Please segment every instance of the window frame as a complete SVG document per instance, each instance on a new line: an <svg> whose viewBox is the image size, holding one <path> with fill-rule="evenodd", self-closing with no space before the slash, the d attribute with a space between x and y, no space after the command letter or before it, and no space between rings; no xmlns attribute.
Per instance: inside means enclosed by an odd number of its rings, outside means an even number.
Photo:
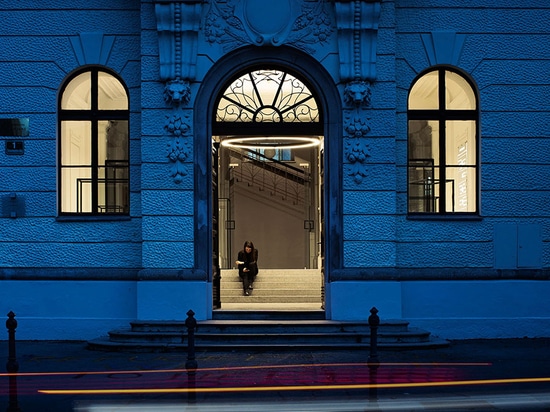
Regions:
<svg viewBox="0 0 550 412"><path fill-rule="evenodd" d="M66 77L59 91L57 103L57 112L58 116L57 125L58 134L57 145L57 202L58 218L85 217L127 218L130 214L130 96L126 84L118 74L108 68L100 66L85 66L76 70ZM68 166L62 163L63 146L62 131L62 124L67 121L83 121L90 122L91 133L90 150L91 161L90 159L91 199L91 212L73 211L63 211L63 197L68 195L63 192L62 170ZM127 121L127 135L126 148L127 158L125 168L127 172L126 194L128 201L128 207L123 212L109 211L99 212L100 168L106 166L99 164L98 155L99 151L98 136L98 123L106 121L117 121ZM107 74L117 80L123 88L128 102L126 109L99 109L98 105L99 97L99 73ZM66 109L62 108L64 94L67 88L74 79L85 73L90 73L91 109Z"/></svg>
<svg viewBox="0 0 550 412"><path fill-rule="evenodd" d="M407 98L407 179L407 216L411 218L417 217L422 218L437 217L478 217L480 213L480 150L479 93L476 85L469 75L455 67L439 65L429 68L418 75L411 84ZM410 157L410 122L420 120L437 122L439 126L438 143L439 181L445 182L448 169L455 166L449 165L446 158L448 150L446 143L447 139L446 122L453 121L473 121L475 125L475 163L474 167L475 171L475 211L447 211L447 191L445 183L439 187L438 206L432 211L411 211L410 172L413 162L427 159L415 159ZM475 109L449 109L445 108L446 100L446 89L445 84L446 72L451 72L460 76L470 87L475 99ZM410 102L411 92L419 80L433 72L437 72L438 109L410 109Z"/></svg>

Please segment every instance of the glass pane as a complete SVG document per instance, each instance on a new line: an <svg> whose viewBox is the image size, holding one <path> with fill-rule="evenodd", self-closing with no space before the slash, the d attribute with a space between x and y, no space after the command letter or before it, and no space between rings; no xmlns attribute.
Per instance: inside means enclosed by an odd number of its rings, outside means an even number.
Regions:
<svg viewBox="0 0 550 412"><path fill-rule="evenodd" d="M61 163L63 166L72 165L91 165L91 121L61 121Z"/></svg>
<svg viewBox="0 0 550 412"><path fill-rule="evenodd" d="M129 209L128 178L128 121L110 120L110 121L98 121L98 163L99 167L98 172L98 213L127 213Z"/></svg>
<svg viewBox="0 0 550 412"><path fill-rule="evenodd" d="M425 75L418 79L410 91L408 107L410 109L439 109L438 84L438 71L433 71Z"/></svg>
<svg viewBox="0 0 550 412"><path fill-rule="evenodd" d="M476 195L477 191L476 178L476 168L473 166L458 166L454 167L448 167L446 170L447 177L446 196L446 212L476 212Z"/></svg>
<svg viewBox="0 0 550 412"><path fill-rule="evenodd" d="M103 121L98 121L98 164L103 165L114 162L127 161L128 159L128 121L118 120L105 120Z"/></svg>
<svg viewBox="0 0 550 412"><path fill-rule="evenodd" d="M100 167L99 170L98 193L98 213L128 213L129 209L129 192L128 167L110 167L104 168Z"/></svg>
<svg viewBox="0 0 550 412"><path fill-rule="evenodd" d="M461 165L476 165L476 146L475 142L476 132L476 121L446 121L446 163L448 166Z"/></svg>
<svg viewBox="0 0 550 412"><path fill-rule="evenodd" d="M413 213L418 212L434 213L438 211L439 193L439 168L435 167L432 162L416 160L417 161L409 161L408 176L408 211Z"/></svg>
<svg viewBox="0 0 550 412"><path fill-rule="evenodd" d="M61 168L61 189L62 193L61 200L61 212L83 213L87 213L91 212L91 191L92 185L90 168Z"/></svg>
<svg viewBox="0 0 550 412"><path fill-rule="evenodd" d="M445 92L446 98L446 109L461 109L472 110L476 109L476 101L474 92L469 83L460 75L454 72L446 71L445 74L445 80L446 88Z"/></svg>
<svg viewBox="0 0 550 412"><path fill-rule="evenodd" d="M433 164L438 165L439 163L439 121L415 120L411 120L409 123L408 150L408 156L409 160L430 160Z"/></svg>
<svg viewBox="0 0 550 412"><path fill-rule="evenodd" d="M109 74L104 72L98 72L98 106L99 110L128 110L128 100L126 92L122 84L116 78Z"/></svg>
<svg viewBox="0 0 550 412"><path fill-rule="evenodd" d="M91 110L91 72L86 72L77 76L68 84L63 93L61 104L61 109L70 109Z"/></svg>

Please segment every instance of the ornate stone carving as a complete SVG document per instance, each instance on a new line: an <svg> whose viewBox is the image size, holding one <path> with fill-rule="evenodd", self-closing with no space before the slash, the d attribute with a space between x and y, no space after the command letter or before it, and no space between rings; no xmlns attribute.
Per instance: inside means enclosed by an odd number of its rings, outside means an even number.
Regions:
<svg viewBox="0 0 550 412"><path fill-rule="evenodd" d="M181 104L186 104L190 101L191 95L191 89L188 81L186 81L179 79L168 81L166 84L164 91L164 101L171 105L178 106Z"/></svg>
<svg viewBox="0 0 550 412"><path fill-rule="evenodd" d="M262 0L213 0L206 18L205 31L205 38L212 44L217 43L221 44L225 52L246 44L253 44L259 46L278 46L284 44L288 44L312 54L316 51L314 45L327 43L332 32L332 23L326 10L326 0L304 0L299 9L299 2L291 0L280 0L269 2Z"/></svg>
<svg viewBox="0 0 550 412"><path fill-rule="evenodd" d="M180 183L187 172L185 165L185 161L188 159L190 151L186 138L190 136L191 128L186 118L182 118L179 114L176 113L171 116L166 116L166 120L164 129L174 137L168 145L168 152L167 156L172 165L170 174L176 183Z"/></svg>
<svg viewBox="0 0 550 412"><path fill-rule="evenodd" d="M198 39L202 10L202 0L173 1L163 0L156 0L155 9L159 44L160 76L161 80L173 80L179 78L186 80L194 80L196 73Z"/></svg>
<svg viewBox="0 0 550 412"><path fill-rule="evenodd" d="M335 3L337 23L339 52L340 58L340 76L342 81L359 80L368 80L372 82L376 76L376 57L378 24L380 13L380 2L363 0L337 0Z"/></svg>
<svg viewBox="0 0 550 412"><path fill-rule="evenodd" d="M366 119L356 116L346 125L345 130L347 136L346 145L346 150L345 155L350 165L350 175L353 176L356 183L361 183L363 178L367 176L367 158L370 157L370 148L367 143L365 138L370 131L370 128Z"/></svg>
<svg viewBox="0 0 550 412"><path fill-rule="evenodd" d="M346 143L347 147L346 156L351 166L350 175L353 176L356 183L361 183L367 175L366 161L369 156L370 158L370 149L368 145L365 141L365 139L356 138L352 139L348 139Z"/></svg>
<svg viewBox="0 0 550 412"><path fill-rule="evenodd" d="M168 132L173 135L178 137L181 136L187 137L189 134L191 129L190 124L183 120L179 114L176 113L171 116L166 116L166 120L164 128Z"/></svg>
<svg viewBox="0 0 550 412"><path fill-rule="evenodd" d="M371 92L370 85L368 82L357 80L358 81L353 81L347 84L344 91L344 99L346 103L357 107L363 105L370 105Z"/></svg>
<svg viewBox="0 0 550 412"><path fill-rule="evenodd" d="M347 125L345 129L348 136L354 138L366 137L370 131L370 127L368 124L367 119L362 118L356 115Z"/></svg>
<svg viewBox="0 0 550 412"><path fill-rule="evenodd" d="M172 164L170 173L173 178L175 183L182 183L183 177L187 175L187 171L184 163L187 159L189 155L189 150L186 143L183 139L179 138L174 138L171 143L168 144L168 159Z"/></svg>

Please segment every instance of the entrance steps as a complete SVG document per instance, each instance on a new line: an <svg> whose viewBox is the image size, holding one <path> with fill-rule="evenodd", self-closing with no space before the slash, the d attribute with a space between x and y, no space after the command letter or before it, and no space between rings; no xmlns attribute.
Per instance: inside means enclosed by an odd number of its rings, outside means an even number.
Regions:
<svg viewBox="0 0 550 412"><path fill-rule="evenodd" d="M296 310L296 305L302 305L302 309L320 310L322 306L321 290L322 286L322 275L320 270L316 269L261 269L254 282L254 287L249 296L244 296L242 283L238 275L238 269L222 269L220 284L221 309L278 310L287 308Z"/></svg>
<svg viewBox="0 0 550 412"><path fill-rule="evenodd" d="M367 322L349 322L311 319L305 320L250 320L235 319L231 320L211 320L199 321L195 336L195 350L218 351L230 351L241 350L250 351L273 350L333 350L368 349L370 345L370 329ZM138 352L152 352L183 351L187 350L187 331L184 321L134 321L129 329L111 331L108 336L88 341L88 348L95 350ZM432 337L429 332L415 328L409 328L407 321L382 321L378 330L378 349L383 350L402 350L434 348L449 345L448 341Z"/></svg>
<svg viewBox="0 0 550 412"><path fill-rule="evenodd" d="M251 296L244 296L242 286L237 270L231 269L221 271L221 308L213 310L211 320L199 321L195 336L195 346L197 350L221 351L302 350L367 349L370 344L370 330L367 320L350 322L325 320L321 290L322 282L320 270L296 269L261 269L256 279ZM107 336L89 341L88 347L95 350L118 351L187 351L187 331L184 321L135 321L130 323L130 328L110 331ZM417 349L447 346L449 342L432 336L428 331L409 327L408 322L401 320L382 320L378 330L378 349Z"/></svg>

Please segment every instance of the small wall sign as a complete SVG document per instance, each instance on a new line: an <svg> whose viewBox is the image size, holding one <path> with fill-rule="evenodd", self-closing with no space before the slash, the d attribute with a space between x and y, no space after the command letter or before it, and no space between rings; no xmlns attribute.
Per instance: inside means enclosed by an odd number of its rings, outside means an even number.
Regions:
<svg viewBox="0 0 550 412"><path fill-rule="evenodd" d="M22 140L7 140L5 143L5 153L8 155L20 155L24 154L24 141Z"/></svg>

